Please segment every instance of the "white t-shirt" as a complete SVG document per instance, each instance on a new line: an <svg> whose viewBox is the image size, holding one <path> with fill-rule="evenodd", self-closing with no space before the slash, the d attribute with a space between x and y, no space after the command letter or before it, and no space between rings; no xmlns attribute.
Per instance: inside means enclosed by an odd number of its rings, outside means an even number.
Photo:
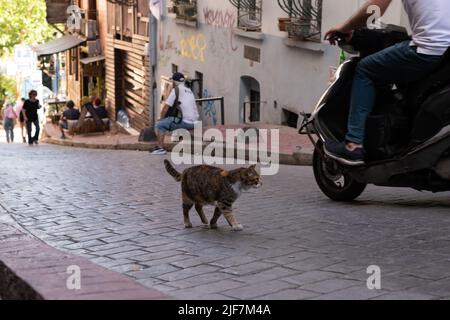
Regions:
<svg viewBox="0 0 450 320"><path fill-rule="evenodd" d="M180 107L182 111L183 115L183 121L187 123L192 124L199 120L199 115L196 103L196 100L193 92L182 83L178 86L179 90L179 97ZM173 89L170 94L166 102L167 105L172 106L174 105L176 98L175 88Z"/></svg>
<svg viewBox="0 0 450 320"><path fill-rule="evenodd" d="M450 0L402 0L410 22L413 33L413 44L418 47L417 53L431 55L443 55L450 45Z"/></svg>

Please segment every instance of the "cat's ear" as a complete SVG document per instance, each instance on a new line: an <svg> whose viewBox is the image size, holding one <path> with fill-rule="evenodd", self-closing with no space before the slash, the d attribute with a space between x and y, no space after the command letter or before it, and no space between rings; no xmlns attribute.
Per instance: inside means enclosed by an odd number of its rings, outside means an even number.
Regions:
<svg viewBox="0 0 450 320"><path fill-rule="evenodd" d="M255 165L252 165L248 168L251 170L255 170L259 175L260 171L260 165L258 164L253 164Z"/></svg>

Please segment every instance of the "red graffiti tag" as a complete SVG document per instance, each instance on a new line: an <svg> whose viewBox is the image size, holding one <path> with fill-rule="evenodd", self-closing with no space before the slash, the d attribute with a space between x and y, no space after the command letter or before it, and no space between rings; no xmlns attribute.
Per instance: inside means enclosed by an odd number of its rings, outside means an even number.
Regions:
<svg viewBox="0 0 450 320"><path fill-rule="evenodd" d="M205 24L216 27L226 28L230 30L230 45L232 50L235 51L239 48L234 44L234 39L232 30L235 25L236 21L236 17L234 13L230 12L227 10L224 11L219 9L211 9L207 7L203 9Z"/></svg>

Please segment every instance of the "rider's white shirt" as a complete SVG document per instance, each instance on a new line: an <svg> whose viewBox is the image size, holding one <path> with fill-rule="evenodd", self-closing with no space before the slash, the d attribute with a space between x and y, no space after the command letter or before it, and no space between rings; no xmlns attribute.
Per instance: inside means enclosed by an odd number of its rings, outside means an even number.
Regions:
<svg viewBox="0 0 450 320"><path fill-rule="evenodd" d="M417 53L431 55L443 55L449 46L450 48L450 0L402 0L410 22L413 33L413 44L418 47Z"/></svg>
<svg viewBox="0 0 450 320"><path fill-rule="evenodd" d="M196 103L196 100L193 92L182 83L178 86L179 88L179 97L180 107L182 111L183 115L183 121L187 123L193 124L199 120L199 115ZM172 106L175 102L176 98L176 94L174 88L166 101L166 105Z"/></svg>

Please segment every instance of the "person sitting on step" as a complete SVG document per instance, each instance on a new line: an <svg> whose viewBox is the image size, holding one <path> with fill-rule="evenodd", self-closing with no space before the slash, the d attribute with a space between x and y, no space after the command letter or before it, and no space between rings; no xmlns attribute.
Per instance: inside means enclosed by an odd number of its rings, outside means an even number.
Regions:
<svg viewBox="0 0 450 320"><path fill-rule="evenodd" d="M75 108L75 103L71 100L66 103L67 108L63 113L63 115L60 121L61 139L66 139L65 132L64 134L64 129L69 130L70 130L73 125L78 121L80 117L80 113L78 109ZM69 121L70 121L72 125L69 125Z"/></svg>

